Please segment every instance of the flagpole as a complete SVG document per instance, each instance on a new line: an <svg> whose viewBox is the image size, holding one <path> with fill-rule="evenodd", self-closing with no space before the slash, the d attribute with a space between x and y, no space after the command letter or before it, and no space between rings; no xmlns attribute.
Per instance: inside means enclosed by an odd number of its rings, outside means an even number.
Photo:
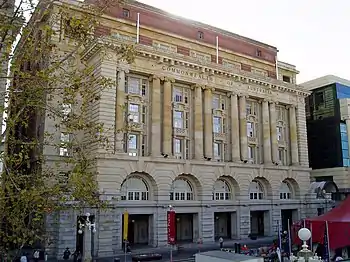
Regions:
<svg viewBox="0 0 350 262"><path fill-rule="evenodd" d="M329 238L329 234L328 221L326 221L326 230L327 244L326 249L327 247L327 255L328 257L327 256L327 261L330 261L330 253Z"/></svg>
<svg viewBox="0 0 350 262"><path fill-rule="evenodd" d="M278 242L279 240L278 245L280 249L282 248L282 244L281 233L280 225L279 221L277 221L278 231Z"/></svg>
<svg viewBox="0 0 350 262"><path fill-rule="evenodd" d="M278 62L278 57L276 53L275 60L276 60L275 63L276 77L277 81L279 79L279 75Z"/></svg>
<svg viewBox="0 0 350 262"><path fill-rule="evenodd" d="M139 43L140 27L140 13L137 13L137 32L136 43Z"/></svg>
<svg viewBox="0 0 350 262"><path fill-rule="evenodd" d="M290 225L290 221L288 218L288 223L287 227L288 233L288 246L289 252L289 256L290 258L292 254L291 241L291 232Z"/></svg>
<svg viewBox="0 0 350 262"><path fill-rule="evenodd" d="M310 222L310 230L311 234L310 241L310 249L313 253L313 246L312 231L312 222Z"/></svg>
<svg viewBox="0 0 350 262"><path fill-rule="evenodd" d="M216 36L216 62L218 65L219 61L219 38L220 37Z"/></svg>

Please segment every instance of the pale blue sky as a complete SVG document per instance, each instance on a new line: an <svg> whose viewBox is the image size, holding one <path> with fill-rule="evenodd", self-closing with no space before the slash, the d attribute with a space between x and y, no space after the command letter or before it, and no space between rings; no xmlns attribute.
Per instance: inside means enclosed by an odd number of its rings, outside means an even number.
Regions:
<svg viewBox="0 0 350 262"><path fill-rule="evenodd" d="M198 0L138 0L142 2L181 16L209 24L275 46L279 49L278 59L296 65L300 73L298 77L298 84L330 73L350 80L350 0L248 0L216 0L212 1Z"/></svg>

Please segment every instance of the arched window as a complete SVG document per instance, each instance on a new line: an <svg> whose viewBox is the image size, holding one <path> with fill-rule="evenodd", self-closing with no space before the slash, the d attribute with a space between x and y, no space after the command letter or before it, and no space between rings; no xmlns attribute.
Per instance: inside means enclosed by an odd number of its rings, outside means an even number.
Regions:
<svg viewBox="0 0 350 262"><path fill-rule="evenodd" d="M280 191L280 199L290 199L292 198L292 194L290 186L287 182L283 181L281 184Z"/></svg>
<svg viewBox="0 0 350 262"><path fill-rule="evenodd" d="M181 201L190 200L194 200L194 195L193 190L191 185L188 180L182 179L177 179L174 181L173 182L170 194L170 200Z"/></svg>
<svg viewBox="0 0 350 262"><path fill-rule="evenodd" d="M125 181L124 182L121 188L121 200L140 201L149 200L149 189L146 183L142 178L136 177L133 177L129 178Z"/></svg>
<svg viewBox="0 0 350 262"><path fill-rule="evenodd" d="M249 188L249 195L250 199L255 200L259 199L260 200L264 198L264 190L260 182L255 180L253 180L250 185Z"/></svg>
<svg viewBox="0 0 350 262"><path fill-rule="evenodd" d="M213 200L230 200L232 196L231 189L229 185L225 180L220 179L216 181L213 188Z"/></svg>

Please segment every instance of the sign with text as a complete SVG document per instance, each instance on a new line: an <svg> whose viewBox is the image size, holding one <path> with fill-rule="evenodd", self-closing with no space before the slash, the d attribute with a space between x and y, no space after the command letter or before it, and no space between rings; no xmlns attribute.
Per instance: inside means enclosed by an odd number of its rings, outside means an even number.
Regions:
<svg viewBox="0 0 350 262"><path fill-rule="evenodd" d="M173 245L175 244L176 230L176 214L174 210L171 210L167 212L167 219L168 237L168 244Z"/></svg>

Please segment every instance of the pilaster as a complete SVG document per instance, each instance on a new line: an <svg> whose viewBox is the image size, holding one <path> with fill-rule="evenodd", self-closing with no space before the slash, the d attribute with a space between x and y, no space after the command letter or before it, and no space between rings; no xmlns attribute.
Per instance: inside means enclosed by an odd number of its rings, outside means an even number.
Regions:
<svg viewBox="0 0 350 262"><path fill-rule="evenodd" d="M152 157L155 157L160 156L161 152L161 140L159 139L161 136L161 95L160 78L154 75L150 77L150 81L152 82L152 101L151 105L152 109L152 114L151 116L152 120L152 124L151 131L152 129L151 140L151 153Z"/></svg>
<svg viewBox="0 0 350 262"><path fill-rule="evenodd" d="M309 167L308 153L307 132L306 123L305 106L304 97L300 97L300 101L297 106L296 110L297 128L297 136L299 155L299 161L301 166Z"/></svg>
<svg viewBox="0 0 350 262"><path fill-rule="evenodd" d="M238 98L237 94L233 93L229 96L231 96L231 149L232 161L235 162L239 162L241 158L240 157L240 150L239 123L239 113Z"/></svg>
<svg viewBox="0 0 350 262"><path fill-rule="evenodd" d="M270 164L272 163L271 154L271 138L270 121L269 106L269 102L266 100L265 99L262 103L263 126L263 150L264 164Z"/></svg>
<svg viewBox="0 0 350 262"><path fill-rule="evenodd" d="M202 86L198 85L193 86L193 87L195 95L194 116L194 156L196 160L202 160L203 158L203 142L204 144L203 135L203 128L204 130L203 121L203 116L202 95Z"/></svg>
<svg viewBox="0 0 350 262"><path fill-rule="evenodd" d="M276 121L277 117L276 116L276 102L272 102L274 101L270 102L270 123L271 139L272 155L272 159L273 163L277 163L279 162L278 155L278 143L277 138Z"/></svg>
<svg viewBox="0 0 350 262"><path fill-rule="evenodd" d="M290 134L291 154L291 158L292 165L299 165L298 143L297 134L297 126L296 113L296 109L294 105L290 105L289 107L288 105L289 115L289 126Z"/></svg>
<svg viewBox="0 0 350 262"><path fill-rule="evenodd" d="M247 125L246 116L247 118L246 109L246 98L249 96L243 95L239 97L240 119L240 138L241 160L243 161L247 161L248 159L248 148L247 129Z"/></svg>
<svg viewBox="0 0 350 262"><path fill-rule="evenodd" d="M124 150L123 142L124 130L124 123L125 119L124 115L125 107L125 86L126 74L129 73L129 69L124 64L120 64L117 68L117 87L116 91L115 120L116 124L115 125L115 152L122 153Z"/></svg>
<svg viewBox="0 0 350 262"><path fill-rule="evenodd" d="M213 140L212 109L212 94L213 88L211 87L203 87L204 91L204 148L205 152L204 157L212 159L213 157Z"/></svg>
<svg viewBox="0 0 350 262"><path fill-rule="evenodd" d="M165 77L167 78L164 78L163 103L163 122L162 143L162 154L166 155L171 156L172 150L172 85L175 81L174 79Z"/></svg>

